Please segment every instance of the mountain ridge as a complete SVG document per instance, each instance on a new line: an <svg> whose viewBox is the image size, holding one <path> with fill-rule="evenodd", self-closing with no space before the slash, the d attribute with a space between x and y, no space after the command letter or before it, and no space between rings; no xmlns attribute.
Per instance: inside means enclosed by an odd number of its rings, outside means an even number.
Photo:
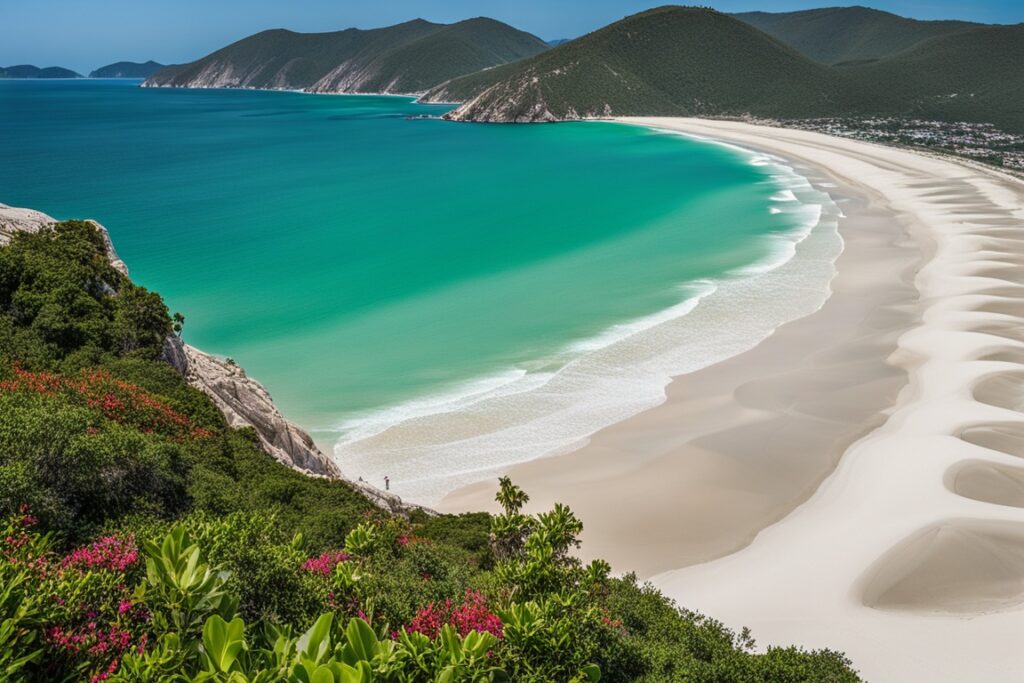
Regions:
<svg viewBox="0 0 1024 683"><path fill-rule="evenodd" d="M748 12L731 14L736 18L761 30L814 60L826 64L878 59L894 55L930 38L956 33L984 26L984 24L954 20L918 20L863 6L831 7L789 12Z"/></svg>
<svg viewBox="0 0 1024 683"><path fill-rule="evenodd" d="M242 39L189 64L166 67L144 81L144 87L234 87L264 89L290 89L321 93L370 93L409 94L422 92L445 80L537 54L548 47L537 37L492 19L477 17L452 24L438 24L419 19L383 28L366 30L352 28L328 33L298 33L282 29L270 29Z"/></svg>
<svg viewBox="0 0 1024 683"><path fill-rule="evenodd" d="M792 119L884 115L994 123L1009 131L1024 131L1024 102L1007 94L1024 92L1024 71L1016 66L1024 62L1024 26L981 26L948 35L933 36L891 56L858 64L824 65L741 20L709 9L666 6L631 16L532 58L449 81L426 92L421 101L460 101L464 104L445 116L451 120L485 122L542 122L627 115L669 115Z"/></svg>

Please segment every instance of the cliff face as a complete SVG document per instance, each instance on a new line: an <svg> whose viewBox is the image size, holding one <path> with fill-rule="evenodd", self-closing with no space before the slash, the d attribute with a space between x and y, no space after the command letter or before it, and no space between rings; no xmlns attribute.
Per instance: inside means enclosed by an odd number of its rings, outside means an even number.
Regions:
<svg viewBox="0 0 1024 683"><path fill-rule="evenodd" d="M164 359L179 371L188 382L211 397L232 427L253 427L264 449L279 461L291 467L314 474L337 478L342 476L336 464L321 452L306 432L286 419L276 407L270 395L260 383L249 377L240 366L222 360L184 343L181 339L173 335L165 341Z"/></svg>
<svg viewBox="0 0 1024 683"><path fill-rule="evenodd" d="M259 382L247 376L243 368L213 356L182 342L178 337L172 335L165 341L164 359L181 373L191 385L210 396L231 426L236 428L251 427L256 433L264 450L280 462L309 475L344 480L378 506L395 514L401 514L413 508L420 509L432 514L430 510L405 504L398 496L381 490L363 481L354 481L344 476L338 466L319 449L307 432L285 418L274 403L269 393Z"/></svg>
<svg viewBox="0 0 1024 683"><path fill-rule="evenodd" d="M251 427L256 433L264 450L281 463L310 475L344 480L381 508L400 514L416 506L405 505L398 496L379 490L365 482L348 480L335 463L317 447L308 433L283 416L264 387L245 373L238 365L226 362L186 344L173 334L164 343L164 360L174 367L190 384L210 397L233 428ZM0 203L0 245L7 244L15 232L36 232L57 222L54 218L35 210L11 207ZM91 220L104 237L111 264L122 273L128 274L125 264L117 255L105 227Z"/></svg>

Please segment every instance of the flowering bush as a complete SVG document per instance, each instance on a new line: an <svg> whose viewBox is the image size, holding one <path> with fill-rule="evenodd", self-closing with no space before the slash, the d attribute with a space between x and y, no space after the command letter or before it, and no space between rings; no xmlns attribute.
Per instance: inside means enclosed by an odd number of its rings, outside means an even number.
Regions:
<svg viewBox="0 0 1024 683"><path fill-rule="evenodd" d="M350 556L345 551L329 551L322 553L316 557L312 557L306 560L302 566L303 570L325 576L330 576L334 571L337 565L348 560Z"/></svg>
<svg viewBox="0 0 1024 683"><path fill-rule="evenodd" d="M442 603L431 603L419 610L409 625L405 627L405 631L420 633L431 638L437 637L445 625L451 625L462 637L473 631L492 634L498 638L503 636L501 619L488 608L486 597L481 592L469 590L461 603L456 605L448 598Z"/></svg>
<svg viewBox="0 0 1024 683"><path fill-rule="evenodd" d="M159 399L137 386L114 377L107 370L95 369L83 371L74 378L47 372L31 372L13 366L10 378L0 381L0 393L16 393L54 398L61 397L95 410L100 418L131 427L145 433L155 434L178 440L210 437L212 433L201 427L192 426L188 416L174 410ZM101 419L87 429L91 433L97 432L102 425Z"/></svg>
<svg viewBox="0 0 1024 683"><path fill-rule="evenodd" d="M26 510L8 520L0 563L0 577L5 583L23 581L26 589L33 592L37 603L36 619L43 625L41 637L32 639L33 644L41 645L46 668L53 674L75 672L91 682L103 681L118 665L120 658L129 647L143 643L148 612L135 598L130 586L129 574L139 565L139 555L133 539L110 536L76 549L62 557L53 552L49 536L34 534L35 519Z"/></svg>
<svg viewBox="0 0 1024 683"><path fill-rule="evenodd" d="M61 563L63 568L73 568L83 571L107 570L118 572L124 572L138 561L138 551L133 538L121 539L114 536L106 536L86 546L82 546L63 558Z"/></svg>

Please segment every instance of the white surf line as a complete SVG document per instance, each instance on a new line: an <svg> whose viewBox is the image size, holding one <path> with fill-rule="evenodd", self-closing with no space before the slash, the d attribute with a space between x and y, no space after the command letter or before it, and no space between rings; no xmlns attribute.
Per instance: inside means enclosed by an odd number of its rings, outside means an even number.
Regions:
<svg viewBox="0 0 1024 683"><path fill-rule="evenodd" d="M663 402L671 378L720 362L756 346L782 324L818 311L831 294L830 281L843 242L835 230L836 204L781 159L758 154L737 146L723 145L739 152L743 162L776 167L779 172L773 177L786 212L803 219L791 229L769 238L768 253L756 262L712 280L688 282L679 286L688 294L680 303L651 315L616 324L587 339L572 343L551 358L570 357L556 370L516 375L522 369L509 369L493 378L507 378L489 387L487 380L470 382L443 393L440 397L426 397L354 417L338 426L339 437L333 448L335 460L349 474L378 482L387 472L394 490L408 500L431 506L458 488L495 477L515 465L577 449L592 434ZM808 252L810 261L829 261L828 280L823 281L820 300L791 302L781 319L772 321L769 330L750 321L745 329L753 333L739 341L729 335L736 325L718 325L716 342L709 342L713 335L677 331L676 344L651 356L643 339L664 327L677 325L714 297L740 294L760 276L760 288L771 285L774 271L792 287L792 272L785 278L781 273L796 254L796 249L821 225L822 241L834 240L836 247L820 244ZM609 373L604 355L621 346L631 355L624 375L621 362ZM676 357L676 352L688 344L695 350L684 361ZM480 427L467 430L466 422L473 421ZM796 197L810 194L806 202Z"/></svg>

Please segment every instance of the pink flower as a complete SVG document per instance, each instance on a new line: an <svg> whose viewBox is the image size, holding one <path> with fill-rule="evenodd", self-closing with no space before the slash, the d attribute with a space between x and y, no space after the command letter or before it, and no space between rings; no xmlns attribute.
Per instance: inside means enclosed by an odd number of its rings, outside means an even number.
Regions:
<svg viewBox="0 0 1024 683"><path fill-rule="evenodd" d="M72 567L83 571L106 570L122 572L137 562L139 557L138 550L132 538L122 540L114 536L108 536L100 539L89 545L78 548L64 558L62 562L62 567L67 568Z"/></svg>
<svg viewBox="0 0 1024 683"><path fill-rule="evenodd" d="M337 565L348 560L350 555L342 551L329 551L323 553L317 557L307 559L303 565L304 570L326 576L330 576Z"/></svg>
<svg viewBox="0 0 1024 683"><path fill-rule="evenodd" d="M433 638L438 636L443 625L451 625L462 637L472 631L485 632L502 638L503 626L499 617L489 610L484 594L476 591L467 591L462 603L455 607L449 598L442 603L431 603L419 610L405 630L412 632L418 632Z"/></svg>

